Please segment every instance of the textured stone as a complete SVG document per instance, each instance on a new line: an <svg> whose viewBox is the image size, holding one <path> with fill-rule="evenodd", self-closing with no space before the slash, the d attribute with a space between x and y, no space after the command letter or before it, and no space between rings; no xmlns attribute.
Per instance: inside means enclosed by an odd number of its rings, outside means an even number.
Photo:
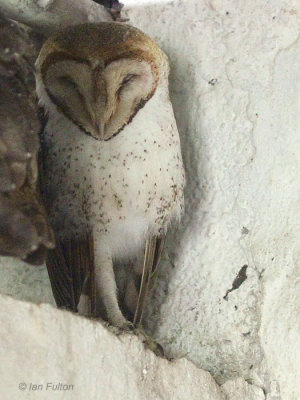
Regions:
<svg viewBox="0 0 300 400"><path fill-rule="evenodd" d="M146 349L140 340L132 334L114 335L98 322L85 319L64 311L58 310L49 305L36 305L19 301L5 296L0 296L0 377L0 392L2 400L21 399L74 399L145 400L185 400L223 400L224 398L218 386L208 372L199 369L190 362L184 359L171 362L155 356L151 351Z"/></svg>
<svg viewBox="0 0 300 400"><path fill-rule="evenodd" d="M32 266L24 263L24 262L8 257L0 257L0 293L12 296L17 299L35 302L43 302L55 305L55 301L53 297L51 288L46 267L44 266Z"/></svg>
<svg viewBox="0 0 300 400"><path fill-rule="evenodd" d="M252 400L265 400L265 396L263 390L256 386L250 384L245 381L241 378L236 379L228 381L220 387L225 395L225 400L239 400L243 399Z"/></svg>

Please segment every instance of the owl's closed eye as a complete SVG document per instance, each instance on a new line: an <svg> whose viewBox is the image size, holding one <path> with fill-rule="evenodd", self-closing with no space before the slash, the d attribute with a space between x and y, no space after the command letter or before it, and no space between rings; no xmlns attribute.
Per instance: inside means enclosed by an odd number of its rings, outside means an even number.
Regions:
<svg viewBox="0 0 300 400"><path fill-rule="evenodd" d="M159 66L156 62L165 57L160 49L147 37L133 28L119 24L113 24L121 39L125 28L127 41L122 42L117 55L112 55L113 50L109 42L105 42L102 33L104 26L100 26L96 33L93 24L85 26L85 30L90 30L90 35L80 36L80 28L73 32L71 27L72 43L68 39L68 35L63 36L59 34L50 40L48 45L44 46L37 62L37 66L41 73L46 92L58 109L81 128L86 133L98 139L107 140L121 131L124 127L153 95L157 87ZM98 33L97 37L87 43L82 43L85 39ZM81 50L79 55L79 48L84 48L86 54L90 46L90 53L84 58ZM143 39L143 51L135 49ZM97 54L96 47L101 42L101 52ZM51 51L47 52L49 47ZM132 39L128 36L132 35Z"/></svg>

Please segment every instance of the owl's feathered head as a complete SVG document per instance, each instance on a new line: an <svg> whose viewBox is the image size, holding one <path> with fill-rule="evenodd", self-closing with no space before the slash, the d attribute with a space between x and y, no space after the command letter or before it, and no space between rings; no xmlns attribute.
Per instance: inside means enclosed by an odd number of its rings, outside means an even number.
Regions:
<svg viewBox="0 0 300 400"><path fill-rule="evenodd" d="M44 89L50 99L63 114L77 125L85 132L98 139L107 140L121 131L125 126L153 95L160 81L167 78L168 70L168 65L166 56L154 41L138 29L125 24L104 22L97 24L86 24L70 27L47 40L43 46L36 63L37 71L37 90L40 96Z"/></svg>

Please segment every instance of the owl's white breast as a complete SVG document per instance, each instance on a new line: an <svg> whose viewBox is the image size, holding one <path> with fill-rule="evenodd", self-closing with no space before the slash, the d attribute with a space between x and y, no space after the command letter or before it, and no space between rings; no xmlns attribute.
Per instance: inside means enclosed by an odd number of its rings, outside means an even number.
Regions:
<svg viewBox="0 0 300 400"><path fill-rule="evenodd" d="M45 132L45 146L48 152L46 159L48 188L47 193L51 202L51 218L56 230L62 238L80 234L83 230L93 228L95 235L102 235L111 248L113 256L126 253L129 255L142 245L147 236L164 232L172 220L180 218L183 207L184 172L182 163L179 137L173 112L166 87L158 87L156 93L117 136L106 142L96 140L86 135L74 124L49 105L49 118ZM42 103L47 104L50 100L44 96Z"/></svg>

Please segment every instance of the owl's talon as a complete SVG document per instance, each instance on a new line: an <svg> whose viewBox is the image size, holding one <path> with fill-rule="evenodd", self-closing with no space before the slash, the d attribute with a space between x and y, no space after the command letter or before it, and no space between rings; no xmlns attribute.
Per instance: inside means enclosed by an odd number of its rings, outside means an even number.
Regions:
<svg viewBox="0 0 300 400"><path fill-rule="evenodd" d="M103 322L103 323L106 328L111 332L117 336L122 335L120 334L134 332L134 328L133 324L129 321L127 321L120 326L117 326L110 323L106 321Z"/></svg>
<svg viewBox="0 0 300 400"><path fill-rule="evenodd" d="M165 357L164 350L162 346L152 338L145 333L143 329L139 328L136 328L135 331L136 336L137 336L143 341L144 345L158 356L161 357Z"/></svg>
<svg viewBox="0 0 300 400"><path fill-rule="evenodd" d="M130 332L134 332L135 327L134 327L133 323L132 323L129 321L127 321L125 325L121 328L124 329L126 331Z"/></svg>

